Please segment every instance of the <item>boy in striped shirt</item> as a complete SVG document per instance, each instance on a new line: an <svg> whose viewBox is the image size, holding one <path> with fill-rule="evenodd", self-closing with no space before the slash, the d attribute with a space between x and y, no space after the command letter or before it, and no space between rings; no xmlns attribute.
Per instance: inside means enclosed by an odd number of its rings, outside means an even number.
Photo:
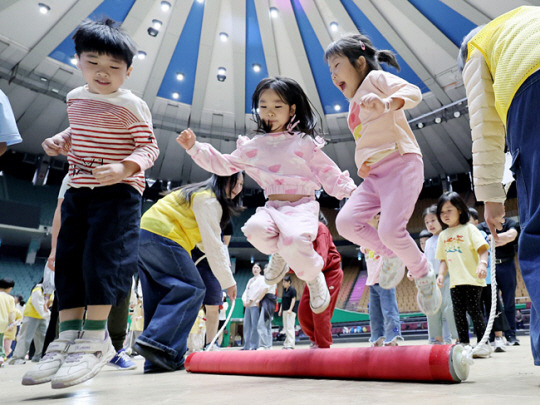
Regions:
<svg viewBox="0 0 540 405"><path fill-rule="evenodd" d="M152 166L159 152L153 132L150 112L145 102L127 90L120 88L133 69L131 65L136 49L130 37L119 29L114 21L106 19L100 21L85 21L77 29L73 37L78 60L77 64L87 84L71 91L67 96L67 108L70 125L65 131L45 140L42 145L48 155L68 154L70 187L66 192L62 208L62 224L58 238L55 269L55 279L59 306L60 326L59 338L50 344L45 355L35 368L25 373L22 384L31 385L52 381L52 388L62 388L81 383L95 376L116 353L106 330L106 322L111 306L119 303L130 291L132 274L136 271L140 215L141 195L145 187L144 171ZM86 319L83 326L83 316L86 308Z"/></svg>

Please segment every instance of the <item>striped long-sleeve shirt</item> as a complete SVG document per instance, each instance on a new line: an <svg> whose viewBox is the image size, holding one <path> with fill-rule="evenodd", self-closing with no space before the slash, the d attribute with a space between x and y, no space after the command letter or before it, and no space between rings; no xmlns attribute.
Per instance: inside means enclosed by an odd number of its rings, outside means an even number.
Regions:
<svg viewBox="0 0 540 405"><path fill-rule="evenodd" d="M128 161L136 163L142 169L121 182L135 187L142 195L145 185L144 171L153 165L158 156L159 151L153 130L150 112L145 102L128 90L120 89L114 93L106 95L90 93L85 85L71 91L67 96L67 109L70 126L60 134L71 145L68 156L70 180L71 187L96 187L101 185L93 175L91 170L103 165Z"/></svg>

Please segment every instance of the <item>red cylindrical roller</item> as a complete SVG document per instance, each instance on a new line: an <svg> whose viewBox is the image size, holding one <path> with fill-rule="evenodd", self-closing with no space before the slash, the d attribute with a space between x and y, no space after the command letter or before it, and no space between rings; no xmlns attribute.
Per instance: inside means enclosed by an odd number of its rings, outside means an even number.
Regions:
<svg viewBox="0 0 540 405"><path fill-rule="evenodd" d="M464 359L461 346L441 345L425 346L408 346L356 348L250 351L225 351L197 352L188 356L184 364L188 372L272 376L376 380L460 382L467 378L470 364Z"/></svg>

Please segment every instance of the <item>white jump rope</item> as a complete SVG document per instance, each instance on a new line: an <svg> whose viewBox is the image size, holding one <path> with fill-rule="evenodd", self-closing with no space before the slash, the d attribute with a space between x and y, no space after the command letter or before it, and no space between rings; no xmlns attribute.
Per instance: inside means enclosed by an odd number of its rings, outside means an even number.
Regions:
<svg viewBox="0 0 540 405"><path fill-rule="evenodd" d="M223 333L231 318L234 310L235 304L235 300L231 300L231 307L228 315L224 323L217 333L208 346L207 350L212 351L214 347L215 343L219 337ZM201 262L202 260L206 258L206 255L204 255L195 261L195 266Z"/></svg>
<svg viewBox="0 0 540 405"><path fill-rule="evenodd" d="M497 289L496 274L495 238L492 236L490 244L490 248L491 292L491 308L487 325L486 326L485 332L481 340L476 345L489 344L488 341L496 314L497 301L498 297ZM473 365L473 355L471 346L465 346L463 350L461 361L464 365Z"/></svg>

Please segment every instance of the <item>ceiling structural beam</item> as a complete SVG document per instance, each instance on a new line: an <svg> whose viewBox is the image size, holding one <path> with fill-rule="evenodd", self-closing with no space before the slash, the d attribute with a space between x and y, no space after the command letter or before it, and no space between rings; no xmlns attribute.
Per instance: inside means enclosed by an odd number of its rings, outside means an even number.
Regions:
<svg viewBox="0 0 540 405"><path fill-rule="evenodd" d="M356 4L366 16L383 35L393 48L415 72L424 83L436 97L442 105L451 103L452 101L443 88L438 83L435 77L425 66L392 26L373 4L370 0L355 0ZM458 49L452 44L455 50L454 55L457 55ZM437 30L440 35L442 34ZM449 40L445 37L448 42Z"/></svg>
<svg viewBox="0 0 540 405"><path fill-rule="evenodd" d="M211 67L210 62L212 59L212 53L215 41L216 41L220 10L220 0L206 0L204 8L204 13L201 30L201 34L193 95L191 116L190 119L190 126L196 128L200 127L206 92L207 84Z"/></svg>
<svg viewBox="0 0 540 405"><path fill-rule="evenodd" d="M2 0L2 1L0 4L0 12L7 8L21 0Z"/></svg>
<svg viewBox="0 0 540 405"><path fill-rule="evenodd" d="M148 13L148 11L152 6L156 0L139 0L134 3L124 21L122 22L121 27L128 35L134 36L136 31L142 24L144 19Z"/></svg>
<svg viewBox="0 0 540 405"><path fill-rule="evenodd" d="M389 0L392 4L406 16L415 26L419 27L433 40L453 59L455 59L458 52L458 47L445 35L427 18L408 1L398 0ZM374 4L373 0L365 0L361 2L368 2Z"/></svg>
<svg viewBox="0 0 540 405"><path fill-rule="evenodd" d="M246 126L245 121L245 99L246 85L245 81L246 75L246 1L231 1L232 14L237 22L233 26L231 34L233 57L234 87L234 109L235 133L245 133Z"/></svg>
<svg viewBox="0 0 540 405"><path fill-rule="evenodd" d="M103 0L86 0L75 2L73 5L61 18L37 43L18 63L23 70L28 72L32 72L69 34L103 2Z"/></svg>
<svg viewBox="0 0 540 405"><path fill-rule="evenodd" d="M303 42L296 20L294 11L290 2L280 2L280 9L286 11L280 14L280 16L283 20L283 24L287 32L287 36L290 40L292 48L296 50L296 61L301 72L304 72L302 79L303 79L305 88L303 89L316 109L321 114L321 123L323 131L326 131L328 127L316 84L314 79L309 61Z"/></svg>
<svg viewBox="0 0 540 405"><path fill-rule="evenodd" d="M269 76L275 76L280 75L279 64L277 53L275 38L273 31L270 14L270 10L267 1L261 0L254 0L259 28L265 57L266 64Z"/></svg>
<svg viewBox="0 0 540 405"><path fill-rule="evenodd" d="M194 0L179 0L174 5L169 20L163 33L164 37L161 43L152 68L152 73L147 82L143 95L143 99L147 102L151 111L160 87L181 34L192 6Z"/></svg>
<svg viewBox="0 0 540 405"><path fill-rule="evenodd" d="M483 13L472 5L463 0L440 0L445 4L472 22L477 25L482 25L488 23L492 19Z"/></svg>

